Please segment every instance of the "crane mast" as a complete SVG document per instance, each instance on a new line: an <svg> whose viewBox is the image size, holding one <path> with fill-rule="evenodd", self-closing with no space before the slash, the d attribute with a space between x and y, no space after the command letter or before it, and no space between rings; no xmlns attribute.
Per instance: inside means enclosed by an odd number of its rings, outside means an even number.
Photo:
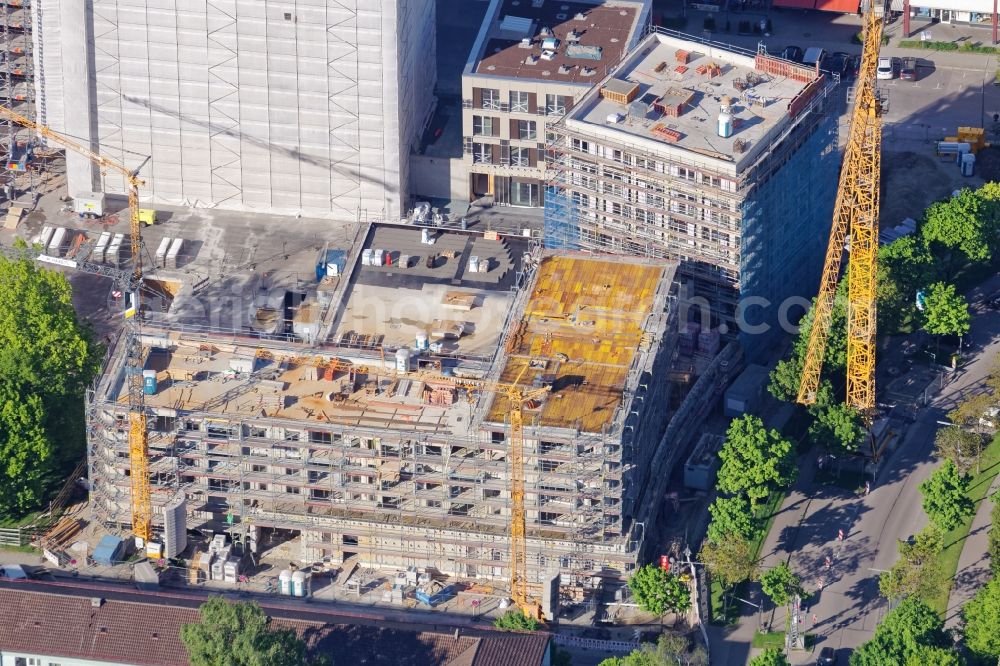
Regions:
<svg viewBox="0 0 1000 666"><path fill-rule="evenodd" d="M847 404L869 419L875 405L876 259L878 244L878 219L881 149L881 103L875 86L878 58L882 37L883 20L871 3L865 14L863 51L856 86L848 140L840 175L831 232L802 371L797 401L802 404L813 404L816 400L825 349L829 333L845 243L849 243L847 330Z"/></svg>
<svg viewBox="0 0 1000 666"><path fill-rule="evenodd" d="M120 173L128 183L128 200L131 250L133 265L131 277L119 286L132 301L126 313L127 379L129 414L129 437L132 527L136 537L148 542L152 535L152 515L149 472L148 437L142 380L144 356L141 346L140 316L138 299L142 281L142 266L141 257L142 245L139 212L138 189L144 183L133 170L106 157L73 140L6 107L0 107L0 115L33 131L52 142L87 158L104 172L111 170Z"/></svg>

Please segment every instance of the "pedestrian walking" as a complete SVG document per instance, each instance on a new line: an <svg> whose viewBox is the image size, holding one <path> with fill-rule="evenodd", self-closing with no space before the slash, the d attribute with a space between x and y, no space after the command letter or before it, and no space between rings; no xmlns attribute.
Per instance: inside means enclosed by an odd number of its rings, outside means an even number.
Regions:
<svg viewBox="0 0 1000 666"><path fill-rule="evenodd" d="M817 587L820 592L823 588L825 583L824 584L824 579L820 578L817 581Z"/></svg>
<svg viewBox="0 0 1000 666"><path fill-rule="evenodd" d="M829 570L832 566L832 557L828 556L825 559L825 567Z"/></svg>
<svg viewBox="0 0 1000 666"><path fill-rule="evenodd" d="M871 490L870 481L866 481L865 486L865 495L868 496Z"/></svg>
<svg viewBox="0 0 1000 666"><path fill-rule="evenodd" d="M817 621L817 615L815 614L813 614L811 620L812 618L812 624L815 625Z"/></svg>

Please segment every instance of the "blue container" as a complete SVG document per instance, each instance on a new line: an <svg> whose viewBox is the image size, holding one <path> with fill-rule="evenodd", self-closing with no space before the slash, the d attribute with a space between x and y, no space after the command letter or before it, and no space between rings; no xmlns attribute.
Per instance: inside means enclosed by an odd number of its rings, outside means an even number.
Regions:
<svg viewBox="0 0 1000 666"><path fill-rule="evenodd" d="M142 374L143 378L143 393L146 395L155 395L157 390L157 378L155 370L144 370Z"/></svg>

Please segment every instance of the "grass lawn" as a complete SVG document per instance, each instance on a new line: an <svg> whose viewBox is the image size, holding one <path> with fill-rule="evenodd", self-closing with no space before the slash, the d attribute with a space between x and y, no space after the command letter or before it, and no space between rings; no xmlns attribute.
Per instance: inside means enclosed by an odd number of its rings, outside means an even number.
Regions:
<svg viewBox="0 0 1000 666"><path fill-rule="evenodd" d="M774 648L783 649L785 645L785 633L782 631L772 631L768 632L756 632L752 640L752 647L760 649ZM815 634L805 634L804 640L806 650L811 650L815 644Z"/></svg>
<svg viewBox="0 0 1000 666"><path fill-rule="evenodd" d="M759 559L762 546L777 513L787 494L788 490L780 490L770 494L766 501L756 507L755 514L756 521L763 526L759 535L752 543L752 550L755 559ZM739 606L742 602L732 599L729 604L726 617L722 618L722 609L724 608L723 589L722 585L716 577L712 577L710 588L710 610L713 623L725 625L736 623L739 616ZM733 591L736 596L745 597L744 590L746 583L740 583Z"/></svg>
<svg viewBox="0 0 1000 666"><path fill-rule="evenodd" d="M25 515L19 518L0 518L0 528L16 528L31 525L41 513L36 511Z"/></svg>
<svg viewBox="0 0 1000 666"><path fill-rule="evenodd" d="M957 528L944 534L944 548L937 558L942 574L947 581L938 595L927 602L943 617L946 611L952 580L956 573L961 552L975 515L976 511ZM977 474L973 468L969 494L977 511L986 496L993 480L1000 471L1000 434L984 450L981 462L981 471Z"/></svg>

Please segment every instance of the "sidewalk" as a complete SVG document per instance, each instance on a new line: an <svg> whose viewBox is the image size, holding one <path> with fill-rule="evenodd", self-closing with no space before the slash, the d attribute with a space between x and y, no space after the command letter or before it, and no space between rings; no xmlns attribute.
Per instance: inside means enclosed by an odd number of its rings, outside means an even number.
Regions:
<svg viewBox="0 0 1000 666"><path fill-rule="evenodd" d="M991 512L995 504L988 498L1000 490L1000 476L996 476L993 481L986 498L981 502L966 539L959 559L957 571L949 597L945 621L946 628L957 627L961 622L961 609L992 576L989 557L987 553L988 534L991 523Z"/></svg>

